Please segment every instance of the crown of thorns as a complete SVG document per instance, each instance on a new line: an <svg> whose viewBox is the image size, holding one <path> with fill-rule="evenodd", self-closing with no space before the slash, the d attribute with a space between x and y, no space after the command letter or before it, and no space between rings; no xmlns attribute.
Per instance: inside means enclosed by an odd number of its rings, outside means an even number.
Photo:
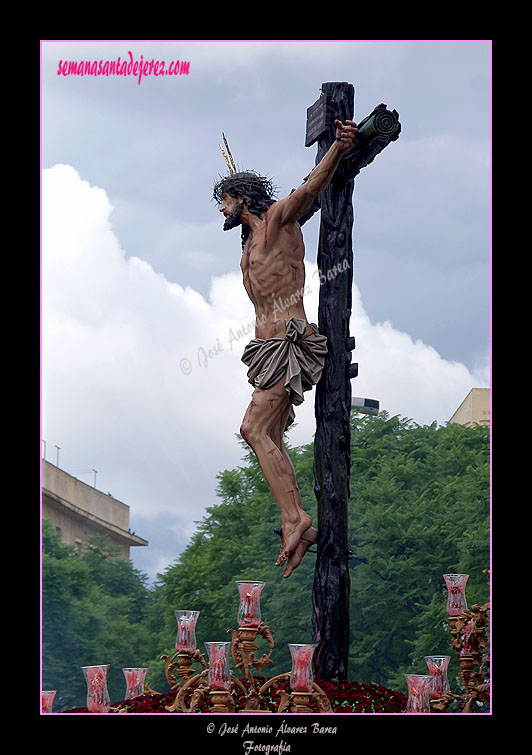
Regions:
<svg viewBox="0 0 532 755"><path fill-rule="evenodd" d="M258 194L269 200L274 198L276 189L271 180L253 171L241 171L219 179L213 188L213 197L219 205L222 201L222 194L235 192L244 196Z"/></svg>
<svg viewBox="0 0 532 755"><path fill-rule="evenodd" d="M225 146L227 150L227 155L220 143L220 148L229 169L229 176L220 176L213 188L213 197L219 205L222 201L222 195L225 193L236 192L244 196L249 195L259 194L267 200L273 199L277 189L274 185L271 180L251 170L243 171L237 171L234 161L224 134L222 133Z"/></svg>

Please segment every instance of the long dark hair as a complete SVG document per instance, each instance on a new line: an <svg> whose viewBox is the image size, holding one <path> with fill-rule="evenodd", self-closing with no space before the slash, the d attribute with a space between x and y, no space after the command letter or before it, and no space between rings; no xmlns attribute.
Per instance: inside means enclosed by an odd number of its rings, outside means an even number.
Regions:
<svg viewBox="0 0 532 755"><path fill-rule="evenodd" d="M213 188L213 198L220 205L224 193L234 198L241 197L250 212L260 218L276 200L274 197L276 189L271 180L252 171L242 171L222 178L216 182ZM242 246L244 246L250 230L247 226L242 225Z"/></svg>

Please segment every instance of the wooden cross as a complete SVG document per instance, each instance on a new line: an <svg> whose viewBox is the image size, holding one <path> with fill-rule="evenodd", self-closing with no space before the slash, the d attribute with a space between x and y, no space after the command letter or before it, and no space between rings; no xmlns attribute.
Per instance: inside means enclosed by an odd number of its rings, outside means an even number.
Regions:
<svg viewBox="0 0 532 755"><path fill-rule="evenodd" d="M355 346L355 339L348 333L351 311L353 268L352 234L353 218L352 196L355 176L381 151L399 136L400 128L397 111L388 111L385 105L378 105L369 116L358 123L357 144L345 153L330 183L299 222L303 225L319 208L321 219L317 261L320 274L318 328L328 339L328 353L321 379L316 388L315 408L316 430L314 449L314 488L318 503L318 547L313 590L313 637L318 646L315 659L317 675L322 679L338 681L347 678L349 639L349 599L350 581L348 559L348 513L350 465L350 445L351 379L358 375L358 365L351 362L351 353ZM318 142L316 164L321 160L335 139L336 131L333 120L354 120L354 86L345 82L322 83L320 98L307 111L306 147Z"/></svg>

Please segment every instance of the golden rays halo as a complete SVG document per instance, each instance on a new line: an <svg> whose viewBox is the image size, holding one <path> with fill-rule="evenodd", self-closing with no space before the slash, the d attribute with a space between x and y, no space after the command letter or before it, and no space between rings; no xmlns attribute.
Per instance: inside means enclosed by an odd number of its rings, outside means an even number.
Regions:
<svg viewBox="0 0 532 755"><path fill-rule="evenodd" d="M227 152L224 149L221 143L219 145L223 156L227 165L229 169L230 175L233 175L236 171L236 167L224 133L222 131L222 136Z"/></svg>

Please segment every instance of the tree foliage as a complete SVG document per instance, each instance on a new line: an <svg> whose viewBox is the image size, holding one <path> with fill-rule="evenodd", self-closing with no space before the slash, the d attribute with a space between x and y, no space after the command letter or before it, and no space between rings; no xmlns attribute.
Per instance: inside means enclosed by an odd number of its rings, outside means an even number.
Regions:
<svg viewBox="0 0 532 755"><path fill-rule="evenodd" d="M350 540L354 563L351 573L351 612L350 671L354 678L388 684L405 690L403 673L426 673L425 655L451 655L450 675L456 674L454 653L451 649L445 610L446 592L442 575L451 572L470 573L466 595L470 604L489 600L489 587L486 572L489 568L489 429L477 426L472 428L453 424L444 427L415 425L408 420L382 415L370 421L354 416L352 422L352 462L351 471Z"/></svg>
<svg viewBox="0 0 532 755"><path fill-rule="evenodd" d="M80 667L88 665L109 664L108 688L112 699L124 699L125 681L121 668L143 665L157 652L147 623L152 597L144 576L127 561L116 556L117 549L108 545L107 538L94 536L88 551L79 557L72 548L64 545L52 525L44 519L43 524L42 588L42 688L58 690L53 706L55 711L86 704L86 684Z"/></svg>

